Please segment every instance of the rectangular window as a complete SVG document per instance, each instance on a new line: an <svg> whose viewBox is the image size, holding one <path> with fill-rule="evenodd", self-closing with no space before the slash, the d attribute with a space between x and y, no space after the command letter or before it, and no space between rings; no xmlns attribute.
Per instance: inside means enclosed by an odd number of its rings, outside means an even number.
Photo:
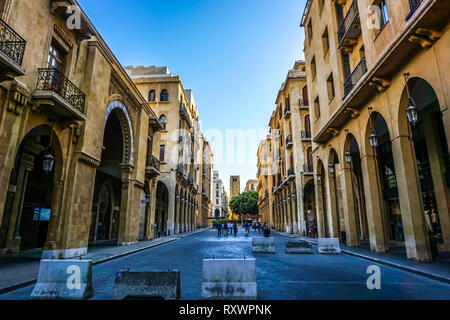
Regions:
<svg viewBox="0 0 450 320"><path fill-rule="evenodd" d="M306 85L305 85L302 90L303 101L303 105L305 106L309 106L308 88Z"/></svg>
<svg viewBox="0 0 450 320"><path fill-rule="evenodd" d="M335 90L334 83L333 74L331 73L327 80L327 87L329 102L330 102L334 99L335 95Z"/></svg>
<svg viewBox="0 0 450 320"><path fill-rule="evenodd" d="M329 40L328 28L325 28L325 30L322 36L322 40L323 46L324 56L326 55L329 50L330 47Z"/></svg>
<svg viewBox="0 0 450 320"><path fill-rule="evenodd" d="M314 108L316 120L320 118L320 107L319 96L317 96L314 102Z"/></svg>
<svg viewBox="0 0 450 320"><path fill-rule="evenodd" d="M164 163L165 157L165 145L161 145L160 148L160 162L163 163Z"/></svg>
<svg viewBox="0 0 450 320"><path fill-rule="evenodd" d="M316 70L315 57L313 57L311 61L311 69L312 79L315 79L316 74Z"/></svg>

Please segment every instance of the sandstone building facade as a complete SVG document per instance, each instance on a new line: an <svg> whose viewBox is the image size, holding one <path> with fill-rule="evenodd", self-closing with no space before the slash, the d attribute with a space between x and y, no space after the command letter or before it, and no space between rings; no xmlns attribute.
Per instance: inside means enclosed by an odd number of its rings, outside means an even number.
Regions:
<svg viewBox="0 0 450 320"><path fill-rule="evenodd" d="M258 151L258 186L260 214L264 222L281 231L306 235L308 224L313 222L315 215L315 211L311 209L310 199L314 191L312 180L313 168L311 138L312 139L309 113L308 90L306 78L306 69L304 61L297 61L294 66L288 73L278 93L276 101L276 108L272 114L269 124L269 133L266 139L261 142Z"/></svg>
<svg viewBox="0 0 450 320"><path fill-rule="evenodd" d="M222 179L220 177L219 173L216 169L213 173L213 208L212 213L213 211L213 217L221 217L223 218L228 217L228 199Z"/></svg>
<svg viewBox="0 0 450 320"><path fill-rule="evenodd" d="M450 174L448 142L450 135L450 114L448 110L450 93L450 80L449 49L450 38L448 14L450 7L450 1L422 0L336 0L315 0L307 2L302 22L305 32L304 52L307 67L310 108L313 137L314 182L319 237L337 237L352 247L368 242L373 252L386 252L394 244L404 244L408 258L420 261L431 261L436 251L448 251L450 247Z"/></svg>
<svg viewBox="0 0 450 320"><path fill-rule="evenodd" d="M161 125L155 113L137 89L84 12L80 11L80 28L68 28L66 13L69 5L77 5L77 1L35 1L3 0L0 4L1 26L0 71L0 248L6 253L43 247L43 258L69 258L86 254L89 244L101 241L113 241L121 246L135 243L140 239L151 239L154 235L153 225L156 200L156 183L159 173L158 163Z"/></svg>
<svg viewBox="0 0 450 320"><path fill-rule="evenodd" d="M213 160L211 146L203 135L200 127L198 110L192 90L184 89L180 78L171 74L167 67L130 67L125 68L143 96L147 96L147 104L155 110L163 127L161 132L160 153L161 174L158 183L162 191L158 207L159 221L158 227L160 234L171 235L193 230L198 226L206 226L207 218L211 216L212 201L211 203Z"/></svg>

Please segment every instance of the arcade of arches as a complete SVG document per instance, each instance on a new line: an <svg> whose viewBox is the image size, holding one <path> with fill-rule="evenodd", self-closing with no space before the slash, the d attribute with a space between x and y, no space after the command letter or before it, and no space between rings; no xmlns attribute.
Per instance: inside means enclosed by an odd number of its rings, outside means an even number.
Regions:
<svg viewBox="0 0 450 320"><path fill-rule="evenodd" d="M363 109L358 118L352 120L344 127L339 135L331 139L327 147L320 147L315 150L315 172L314 176L318 237L337 237L350 246L370 245L371 250L377 252L387 252L391 246L405 245L407 257L419 261L432 261L439 253L450 249L450 221L449 214L450 192L450 161L447 140L450 128L444 124L442 109L435 91L427 81L421 78L412 78L407 82L418 111L418 120L415 125L408 121L406 110L409 102L406 87L402 91L397 108L385 108L381 102L382 98L375 99L369 108Z"/></svg>

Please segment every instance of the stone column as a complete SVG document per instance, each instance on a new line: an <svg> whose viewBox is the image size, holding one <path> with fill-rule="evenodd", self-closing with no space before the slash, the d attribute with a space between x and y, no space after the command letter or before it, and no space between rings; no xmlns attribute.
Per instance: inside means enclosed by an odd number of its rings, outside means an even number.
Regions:
<svg viewBox="0 0 450 320"><path fill-rule="evenodd" d="M407 252L407 257L414 260L424 262L432 261L431 253L428 235L424 213L423 202L414 149L412 144L408 137L400 136L392 141L393 154L396 172L402 219L405 238L405 244Z"/></svg>
<svg viewBox="0 0 450 320"><path fill-rule="evenodd" d="M51 216L48 227L47 239L44 246L45 250L57 250L57 233L61 231L57 229L59 228L61 221L61 202L63 194L64 184L65 183L61 180L54 182L54 187L53 192L51 208Z"/></svg>
<svg viewBox="0 0 450 320"><path fill-rule="evenodd" d="M176 202L175 220L174 223L174 234L178 234L180 230L180 225L179 221L181 209L180 196L180 194L176 194L175 200Z"/></svg>
<svg viewBox="0 0 450 320"><path fill-rule="evenodd" d="M285 200L286 202L286 213L287 219L286 232L291 233L292 230L293 232L293 224L292 215L291 198L289 194L288 194Z"/></svg>
<svg viewBox="0 0 450 320"><path fill-rule="evenodd" d="M366 205L370 244L371 250L377 252L388 252L388 247L384 232L383 211L383 207L382 203L383 199L380 187L379 175L377 171L375 155L364 155L361 160L362 173L364 186Z"/></svg>
<svg viewBox="0 0 450 320"><path fill-rule="evenodd" d="M321 182L317 182L317 178L314 179L315 187L316 211L317 222L316 220L317 225L318 237L323 239L326 235L325 234L324 213L323 202L322 190L322 186Z"/></svg>
<svg viewBox="0 0 450 320"><path fill-rule="evenodd" d="M332 218L331 219L331 225L330 236L332 238L340 238L339 225L340 221L339 220L339 215L337 203L336 180L336 175L329 172L327 173L328 181L326 190L327 196L327 201L328 203L327 208L329 212L328 217Z"/></svg>
<svg viewBox="0 0 450 320"><path fill-rule="evenodd" d="M450 251L450 214L449 210L450 206L450 190L446 183L445 177L446 169L444 160L443 149L440 143L440 139L437 131L437 127L434 123L431 113L426 113L423 115L424 119L423 127L426 138L427 148L433 182L436 201L437 205L437 209L442 230L443 242L442 249L446 251Z"/></svg>
<svg viewBox="0 0 450 320"><path fill-rule="evenodd" d="M354 192L352 172L350 167L346 167L341 171L342 187L343 206L344 212L343 211L345 222L346 240L346 244L351 247L356 247L360 245L360 240L358 236L357 221L355 206L355 196Z"/></svg>
<svg viewBox="0 0 450 320"><path fill-rule="evenodd" d="M29 173L34 169L34 163L35 157L32 155L23 152L20 162L18 171L17 184L16 191L14 196L7 236L6 247L9 251L14 252L20 251L21 238L20 235L20 227L22 215L23 205L25 195L27 187L28 177Z"/></svg>
<svg viewBox="0 0 450 320"><path fill-rule="evenodd" d="M132 165L125 164L121 165L122 177L122 189L121 200L120 215L119 228L118 245L126 246L134 244L138 242L137 233L134 229L136 228L134 219L136 214L133 209L133 189L134 187L131 178ZM137 212L138 217L140 212Z"/></svg>
<svg viewBox="0 0 450 320"><path fill-rule="evenodd" d="M291 204L293 215L293 230L295 234L301 233L300 230L299 225L302 224L297 221L299 221L297 205L297 201L298 201L297 197L295 193L292 193L291 196Z"/></svg>

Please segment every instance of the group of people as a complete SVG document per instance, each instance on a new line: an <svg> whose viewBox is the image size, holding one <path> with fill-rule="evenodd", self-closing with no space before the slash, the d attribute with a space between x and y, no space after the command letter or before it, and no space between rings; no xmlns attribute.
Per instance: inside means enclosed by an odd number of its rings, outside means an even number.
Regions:
<svg viewBox="0 0 450 320"><path fill-rule="evenodd" d="M220 222L215 226L217 227L218 235L219 237L224 236L233 235L233 233L236 238L237 236L238 230L238 226L236 222L233 223L229 222ZM252 229L256 232L257 231L260 233L264 233L264 237L270 235L270 229L266 224L262 224L259 222L253 222L253 223L246 221L243 225L245 233L247 237L250 233Z"/></svg>
<svg viewBox="0 0 450 320"><path fill-rule="evenodd" d="M229 223L220 223L220 222L217 224L218 234L219 237L223 235L226 236L234 234L235 238L237 236L238 228L238 227L235 221L235 223L227 222Z"/></svg>

